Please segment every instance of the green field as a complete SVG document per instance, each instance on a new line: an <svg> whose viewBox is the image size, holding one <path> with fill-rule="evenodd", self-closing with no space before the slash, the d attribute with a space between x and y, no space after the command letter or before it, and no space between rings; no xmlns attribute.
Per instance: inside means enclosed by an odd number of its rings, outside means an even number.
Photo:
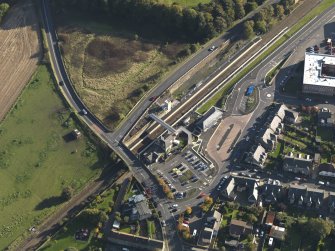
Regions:
<svg viewBox="0 0 335 251"><path fill-rule="evenodd" d="M183 6L196 6L200 3L206 4L207 3L211 2L211 0L160 0L160 2L163 2L169 4L177 3Z"/></svg>
<svg viewBox="0 0 335 251"><path fill-rule="evenodd" d="M99 150L84 135L77 140L71 140L70 134L75 127L83 132L70 115L71 113L66 107L55 91L54 82L46 66L39 66L37 72L7 117L0 125L0 209L1 213L0 224L0 251L23 234L27 236L29 227L38 225L42 220L53 212L63 201L60 196L63 188L70 185L77 190L99 174L104 164Z"/></svg>

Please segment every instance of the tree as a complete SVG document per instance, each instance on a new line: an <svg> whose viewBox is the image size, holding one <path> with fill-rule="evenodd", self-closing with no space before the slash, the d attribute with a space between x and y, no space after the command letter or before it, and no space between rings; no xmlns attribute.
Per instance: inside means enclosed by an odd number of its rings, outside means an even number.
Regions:
<svg viewBox="0 0 335 251"><path fill-rule="evenodd" d="M316 241L323 239L329 235L331 231L334 226L334 224L332 221L328 221L318 218L310 218L305 224L302 229L306 232L306 236Z"/></svg>
<svg viewBox="0 0 335 251"><path fill-rule="evenodd" d="M285 11L284 7L282 5L278 4L276 4L274 8L275 16L280 19L282 19L284 17Z"/></svg>
<svg viewBox="0 0 335 251"><path fill-rule="evenodd" d="M256 9L257 9L258 6L256 2L247 2L244 6L245 12L248 13Z"/></svg>
<svg viewBox="0 0 335 251"><path fill-rule="evenodd" d="M188 206L189 207L186 207L185 213L189 215L192 213L192 208Z"/></svg>
<svg viewBox="0 0 335 251"><path fill-rule="evenodd" d="M239 19L243 18L245 16L245 12L243 4L244 3L240 0L235 0L235 18L236 20Z"/></svg>
<svg viewBox="0 0 335 251"><path fill-rule="evenodd" d="M263 34L267 32L266 23L266 22L262 20L259 20L255 22L254 29L255 31L260 32Z"/></svg>
<svg viewBox="0 0 335 251"><path fill-rule="evenodd" d="M254 27L254 22L249 20L250 21L245 21L243 24L243 35L244 39L249 39L253 37L254 36L253 25Z"/></svg>
<svg viewBox="0 0 335 251"><path fill-rule="evenodd" d="M68 186L64 188L61 195L62 198L67 201L71 199L73 195L74 191L74 189L70 186Z"/></svg>
<svg viewBox="0 0 335 251"><path fill-rule="evenodd" d="M129 216L124 216L124 219L123 219L125 223L128 223L129 221Z"/></svg>
<svg viewBox="0 0 335 251"><path fill-rule="evenodd" d="M209 196L206 196L204 199L204 203L207 205L212 205L213 203L213 198Z"/></svg>
<svg viewBox="0 0 335 251"><path fill-rule="evenodd" d="M120 222L121 220L121 213L119 212L115 212L115 219Z"/></svg>

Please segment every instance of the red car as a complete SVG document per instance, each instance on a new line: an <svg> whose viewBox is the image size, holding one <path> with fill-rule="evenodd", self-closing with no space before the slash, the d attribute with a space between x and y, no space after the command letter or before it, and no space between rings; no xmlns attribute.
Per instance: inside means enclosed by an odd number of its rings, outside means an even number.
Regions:
<svg viewBox="0 0 335 251"><path fill-rule="evenodd" d="M189 225L189 221L184 220L183 223Z"/></svg>

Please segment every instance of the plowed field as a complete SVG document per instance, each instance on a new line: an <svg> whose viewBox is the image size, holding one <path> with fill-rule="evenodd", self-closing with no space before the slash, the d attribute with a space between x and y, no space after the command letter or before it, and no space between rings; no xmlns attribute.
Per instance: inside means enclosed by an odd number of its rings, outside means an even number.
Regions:
<svg viewBox="0 0 335 251"><path fill-rule="evenodd" d="M34 7L30 0L26 1L22 1L12 7L5 19L4 19L0 29L0 122L15 102L24 87L36 70L41 53L41 49L39 41L38 30L38 23Z"/></svg>

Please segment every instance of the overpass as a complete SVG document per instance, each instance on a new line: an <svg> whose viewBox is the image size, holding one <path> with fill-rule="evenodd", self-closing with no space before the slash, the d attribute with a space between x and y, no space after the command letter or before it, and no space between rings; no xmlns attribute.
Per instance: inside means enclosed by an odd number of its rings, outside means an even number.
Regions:
<svg viewBox="0 0 335 251"><path fill-rule="evenodd" d="M154 120L166 129L171 133L175 133L176 131L175 129L163 120L154 114L151 113L150 115L149 113L149 117Z"/></svg>

